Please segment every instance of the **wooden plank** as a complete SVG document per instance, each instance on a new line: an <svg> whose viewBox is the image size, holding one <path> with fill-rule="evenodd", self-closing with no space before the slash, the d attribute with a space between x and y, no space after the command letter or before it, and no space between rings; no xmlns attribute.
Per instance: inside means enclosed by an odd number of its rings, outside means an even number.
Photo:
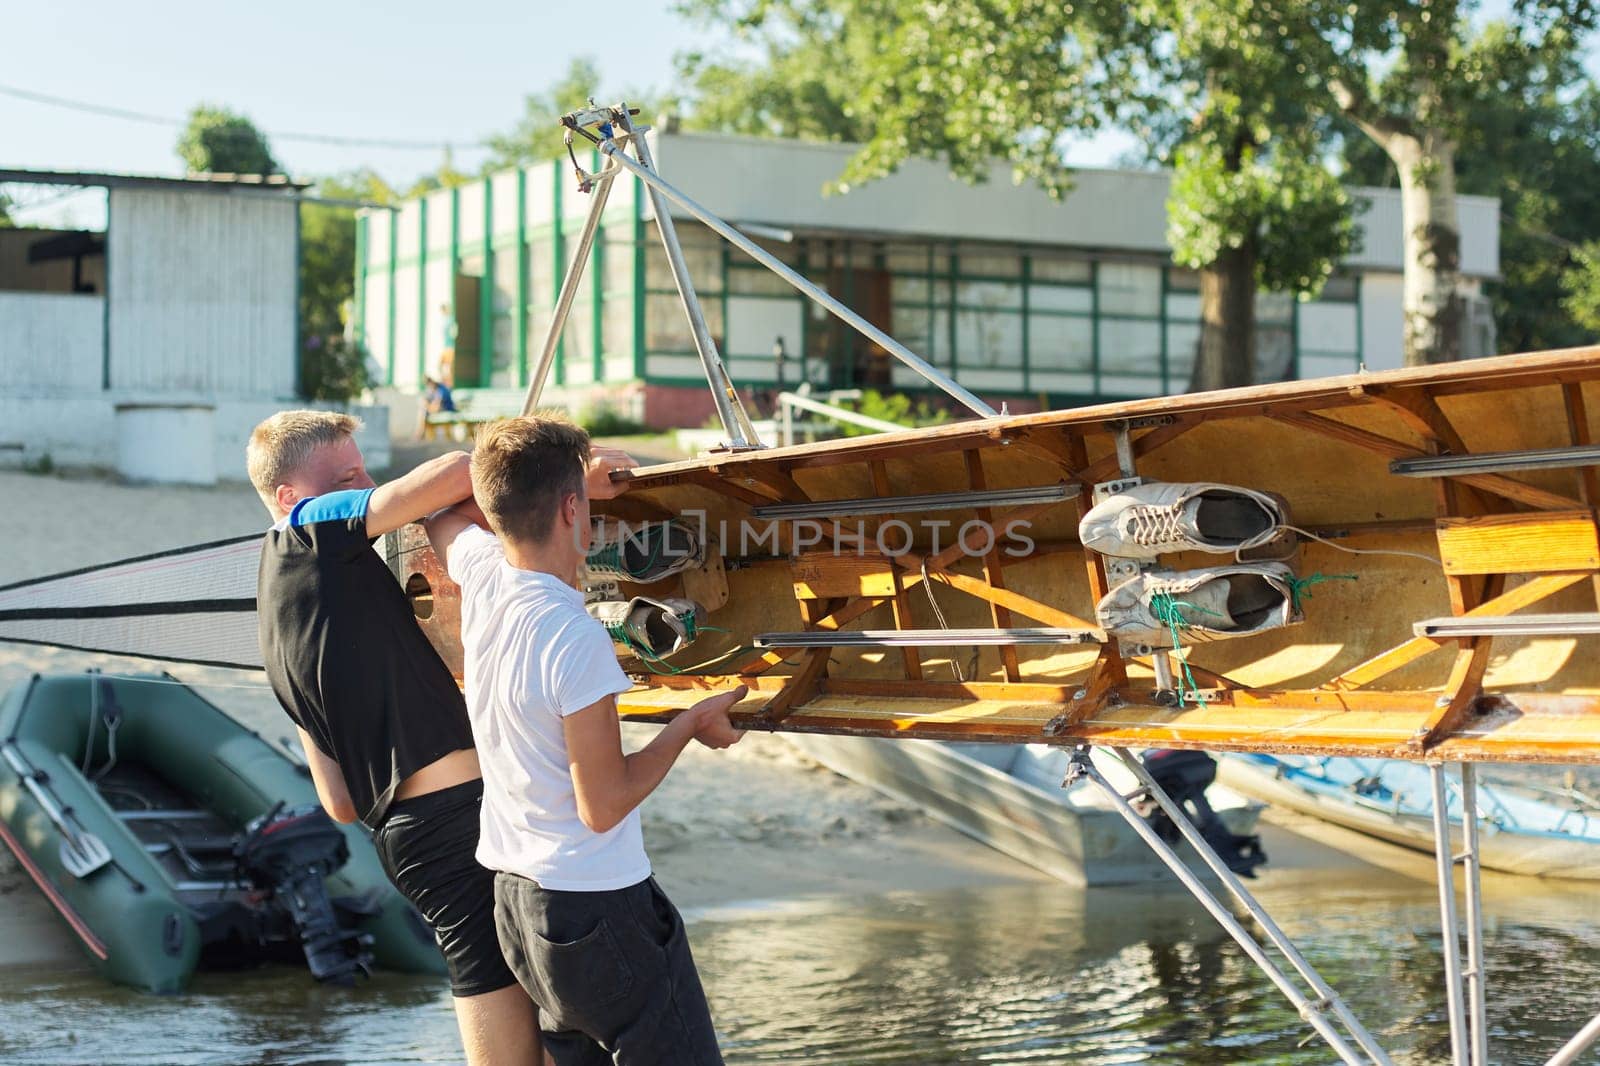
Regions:
<svg viewBox="0 0 1600 1066"><path fill-rule="evenodd" d="M984 578L993 589L1005 591L1005 582L997 537L992 537L990 550L982 558ZM987 484L983 469L981 455L976 449L963 452L970 488L977 492L987 491ZM1020 671L1016 647L1003 645L999 650L1006 681L1015 682L1020 681ZM996 628L1010 628L1012 624L1010 609L991 599L991 618ZM987 506L975 509L976 519L993 528L992 512Z"/></svg>
<svg viewBox="0 0 1600 1066"><path fill-rule="evenodd" d="M1444 642L1422 637L1415 637L1376 656L1325 682L1320 689L1332 691L1346 691L1363 686L1402 667L1442 646ZM1542 575L1462 613L1466 616L1490 616L1513 613L1588 577L1585 573Z"/></svg>
<svg viewBox="0 0 1600 1066"><path fill-rule="evenodd" d="M895 580L896 568L888 556L876 554L837 554L832 551L805 552L794 559L791 565L794 594L798 599L811 600L845 597L891 598L901 591Z"/></svg>
<svg viewBox="0 0 1600 1066"><path fill-rule="evenodd" d="M894 591L892 605L896 627L902 629L914 628L915 624L911 612L909 600L898 568L891 567L891 577ZM891 492L886 463L881 460L874 460L868 464L874 492L880 496L889 496ZM916 680L922 678L920 650L910 646L901 648L904 672L907 679Z"/></svg>
<svg viewBox="0 0 1600 1066"><path fill-rule="evenodd" d="M1569 440L1574 447L1591 445L1593 440L1581 383L1566 383L1562 385L1563 402L1568 424ZM1580 496L1586 504L1592 507L1600 503L1600 474L1594 467L1586 466L1580 469ZM1593 580L1593 588L1597 606L1600 606L1600 574L1596 574Z"/></svg>
<svg viewBox="0 0 1600 1066"><path fill-rule="evenodd" d="M1338 439L1392 459L1420 458L1428 454L1399 441L1324 416L1307 413L1271 414L1280 421ZM1548 510L1563 510L1581 508L1582 501L1496 474L1459 474L1451 478L1505 499Z"/></svg>
<svg viewBox="0 0 1600 1066"><path fill-rule="evenodd" d="M982 579L950 571L929 569L928 579L940 582L994 604L1000 605L1048 626L1076 629L1099 629L1098 624L1010 590L995 587ZM908 553L895 559L896 564L913 570L906 578L908 584L922 579L922 574L916 569L922 557Z"/></svg>
<svg viewBox="0 0 1600 1066"><path fill-rule="evenodd" d="M1593 510L1542 512L1462 518L1442 518L1437 521L1437 534L1444 572L1453 575L1504 573L1542 573L1600 569L1600 535Z"/></svg>

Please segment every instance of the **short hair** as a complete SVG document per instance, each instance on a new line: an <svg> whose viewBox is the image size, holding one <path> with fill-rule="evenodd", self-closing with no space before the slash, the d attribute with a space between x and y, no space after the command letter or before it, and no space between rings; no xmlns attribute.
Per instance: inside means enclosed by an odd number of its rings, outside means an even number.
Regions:
<svg viewBox="0 0 1600 1066"><path fill-rule="evenodd" d="M543 413L493 422L481 432L471 458L471 479L476 500L496 533L518 542L539 543L550 537L561 502L570 494L583 494L586 471L590 458L590 438L586 432L557 413Z"/></svg>
<svg viewBox="0 0 1600 1066"><path fill-rule="evenodd" d="M351 438L362 425L360 418L341 412L311 410L289 410L270 416L255 427L248 442L246 454L248 476L259 495L271 510L275 507L275 490L304 465L318 448Z"/></svg>

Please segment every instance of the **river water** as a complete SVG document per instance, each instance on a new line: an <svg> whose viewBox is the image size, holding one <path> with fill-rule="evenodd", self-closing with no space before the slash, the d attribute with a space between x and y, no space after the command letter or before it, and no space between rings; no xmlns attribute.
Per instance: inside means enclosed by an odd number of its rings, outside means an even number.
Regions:
<svg viewBox="0 0 1600 1066"><path fill-rule="evenodd" d="M834 897L685 914L729 1064L804 1063L941 1064L972 1063L1328 1063L1335 1057L1321 1044L1300 1045L1310 1031L1271 984L1182 890L1021 885L858 898ZM156 998L106 985L84 968L0 968L0 1064L53 1064L435 1063L456 1061L459 1051L448 996L433 982L385 975L352 992L316 988L301 970L281 969L201 977L183 997ZM1261 885L1262 901L1400 1064L1448 1061L1436 898L1431 885L1379 872ZM1541 1063L1600 1007L1600 889L1501 878L1490 893L1486 911L1491 1062Z"/></svg>

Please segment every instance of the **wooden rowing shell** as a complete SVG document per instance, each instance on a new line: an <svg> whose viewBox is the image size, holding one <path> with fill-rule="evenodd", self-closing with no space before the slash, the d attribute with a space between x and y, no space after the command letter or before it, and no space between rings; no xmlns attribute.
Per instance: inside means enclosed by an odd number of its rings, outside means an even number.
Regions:
<svg viewBox="0 0 1600 1066"><path fill-rule="evenodd" d="M1593 507L1600 498L1590 446L1600 397L1600 348L1585 348L996 418L808 445L715 455L632 471L628 493L593 510L630 522L677 518L707 531L704 563L651 586L622 585L623 595L692 595L707 609L699 639L662 663L623 658L638 687L618 700L625 718L663 722L711 691L739 682L751 690L734 715L747 728L957 740L1109 744L1459 760L1600 762L1600 544ZM1334 578L1304 589L1303 621L1255 635L1186 646L1199 701L1155 688L1152 657L1098 636L1095 606L1116 564L1077 543L1077 524L1097 485L1123 476L1115 443L1123 429L1137 476L1148 481L1217 482L1273 493L1286 500L1292 523L1324 540L1300 539L1289 562L1301 579ZM435 646L460 677L458 594L415 526L395 536L387 551ZM872 514L816 523L821 529L761 519L766 507L805 503ZM937 510L921 496L977 492L1031 500ZM978 643L1045 628L1090 636L1090 643ZM978 523L1024 523L1028 547L1001 539L988 551ZM1447 456L1445 476L1400 476L1391 462ZM757 647L763 635L796 633L833 646ZM1187 552L1160 561L1180 571L1232 560ZM1462 632L1419 637L1417 623L1454 617ZM1527 614L1569 616L1520 632ZM893 631L916 647L860 636ZM978 631L955 647L941 631ZM970 522L967 550L951 541Z"/></svg>

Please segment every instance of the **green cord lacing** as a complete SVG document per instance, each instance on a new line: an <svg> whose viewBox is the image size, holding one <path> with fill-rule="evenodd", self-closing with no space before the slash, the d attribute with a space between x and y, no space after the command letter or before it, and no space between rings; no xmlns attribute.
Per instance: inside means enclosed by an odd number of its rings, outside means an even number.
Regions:
<svg viewBox="0 0 1600 1066"><path fill-rule="evenodd" d="M1189 610L1216 617L1221 615L1191 602L1179 600L1170 593L1156 593L1151 596L1150 609L1155 618L1169 628L1174 650L1182 667L1179 690L1180 702L1187 698L1202 708L1206 706L1191 670L1182 643L1180 630L1194 627L1183 611ZM1301 580L1291 575L1285 579L1289 589L1292 610L1300 610L1303 601L1311 597L1309 590L1312 586L1331 580L1358 580L1358 574L1324 575L1319 572Z"/></svg>
<svg viewBox="0 0 1600 1066"><path fill-rule="evenodd" d="M1181 628L1190 628L1194 625L1182 614L1185 609L1216 617L1222 617L1219 613L1190 602L1179 600L1171 594L1158 592L1152 595L1150 603L1151 612L1157 620L1168 626L1172 640L1174 653L1178 655L1181 671L1178 696L1181 703L1187 698L1203 709L1207 705L1189 666L1186 652L1183 648L1180 632Z"/></svg>
<svg viewBox="0 0 1600 1066"><path fill-rule="evenodd" d="M652 672L677 675L684 671L674 666L647 646L636 640L627 628L625 616L621 622L602 623L614 641L623 645ZM722 627L702 626L697 625L697 611L692 610L677 616L684 622L686 642L693 642L701 632L729 632Z"/></svg>
<svg viewBox="0 0 1600 1066"><path fill-rule="evenodd" d="M1299 610L1304 600L1311 598L1311 594L1307 590L1312 586L1326 581L1337 580L1348 580L1353 581L1359 579L1357 574L1325 575L1317 572L1302 580L1291 576L1287 579L1290 588L1291 598L1291 605L1295 610Z"/></svg>

